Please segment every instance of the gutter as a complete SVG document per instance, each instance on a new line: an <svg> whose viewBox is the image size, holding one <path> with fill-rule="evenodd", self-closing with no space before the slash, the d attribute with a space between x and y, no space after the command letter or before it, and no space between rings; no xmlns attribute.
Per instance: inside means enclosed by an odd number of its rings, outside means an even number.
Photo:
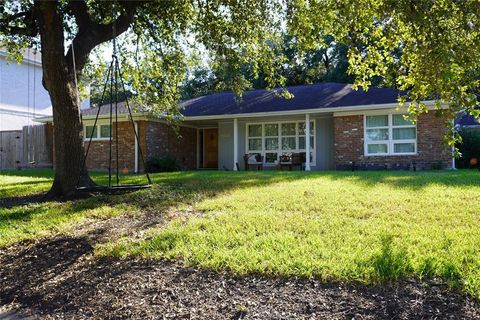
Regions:
<svg viewBox="0 0 480 320"><path fill-rule="evenodd" d="M20 116L31 117L33 114L33 112L22 111L9 109L5 108L0 108L0 113L3 114L15 115ZM37 112L35 112L35 116L46 117L50 117L50 116L46 114L42 114ZM34 118L35 121L38 118Z"/></svg>
<svg viewBox="0 0 480 320"><path fill-rule="evenodd" d="M321 108L316 108L296 110L278 111L271 111L252 113L243 113L219 115L195 116L185 116L182 121L209 120L229 119L240 118L250 118L255 117L276 116L303 115L314 113L323 113L346 112L358 111L360 112L368 110L389 109L399 107L399 103L389 103L387 104L377 104L339 107ZM132 118L148 117L148 113L135 113ZM436 104L434 100L429 100L424 102L427 107L432 107ZM44 123L53 121L52 117L37 119L40 122ZM83 120L91 120L95 119L96 115L83 116ZM109 118L109 114L104 115L100 115L99 119Z"/></svg>

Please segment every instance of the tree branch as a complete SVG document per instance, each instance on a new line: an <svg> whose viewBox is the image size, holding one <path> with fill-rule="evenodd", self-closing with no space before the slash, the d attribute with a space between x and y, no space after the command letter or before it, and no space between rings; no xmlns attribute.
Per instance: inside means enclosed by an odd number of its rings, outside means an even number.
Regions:
<svg viewBox="0 0 480 320"><path fill-rule="evenodd" d="M5 34L32 37L36 36L38 33L38 29L36 25L33 6L30 10L18 12L14 14L8 15L4 18L0 20L0 32ZM15 25L9 25L14 21ZM22 24L25 26L20 26Z"/></svg>
<svg viewBox="0 0 480 320"><path fill-rule="evenodd" d="M118 1L122 8L122 12L118 18L113 22L108 24L101 24L92 20L88 14L88 9L84 1L77 3L71 0L70 5L79 26L79 30L72 43L75 51L75 64L79 74L86 63L90 53L96 46L113 38L114 34L113 28L115 25L115 37L126 31L132 23L136 10L145 3L142 1ZM73 67L72 60L72 47L70 47L67 53L66 58L69 64Z"/></svg>
<svg viewBox="0 0 480 320"><path fill-rule="evenodd" d="M88 8L85 1L81 0L82 1L69 1L68 6L68 7L71 11L75 17L77 24L79 27L79 29L83 29L88 26L92 23L92 19L88 13Z"/></svg>

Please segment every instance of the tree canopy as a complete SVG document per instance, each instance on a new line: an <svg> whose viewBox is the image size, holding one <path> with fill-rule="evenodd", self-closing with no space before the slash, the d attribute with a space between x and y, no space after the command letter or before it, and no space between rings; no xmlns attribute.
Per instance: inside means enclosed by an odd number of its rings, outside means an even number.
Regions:
<svg viewBox="0 0 480 320"><path fill-rule="evenodd" d="M299 46L307 50L321 42L325 32L334 36L336 40L349 45L348 59L350 64L349 71L355 76L356 84L367 88L375 77L388 77L388 74L395 74L395 84L399 89L408 90L408 95L401 101L411 100L408 104L410 113L414 117L427 110L421 100L436 99L438 108L442 103L449 106L445 111L450 124L457 114L464 111L478 118L480 114L478 108L478 96L480 68L480 2L473 0L458 1L452 0L431 0L415 1L375 0L305 1L293 1L289 7L289 31L296 36ZM458 137L452 129L447 140L452 147Z"/></svg>

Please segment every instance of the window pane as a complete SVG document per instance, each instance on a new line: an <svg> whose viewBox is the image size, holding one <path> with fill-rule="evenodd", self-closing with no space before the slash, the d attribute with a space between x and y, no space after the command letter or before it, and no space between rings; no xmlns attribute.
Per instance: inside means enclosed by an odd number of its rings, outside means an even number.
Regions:
<svg viewBox="0 0 480 320"><path fill-rule="evenodd" d="M278 124L265 124L265 136L278 136Z"/></svg>
<svg viewBox="0 0 480 320"><path fill-rule="evenodd" d="M299 144L298 149L303 150L307 149L306 148L306 137L299 137ZM313 149L314 149L314 138L312 135L310 138L310 148Z"/></svg>
<svg viewBox="0 0 480 320"><path fill-rule="evenodd" d="M394 128L393 131L393 139L396 140L402 140L415 139L416 137L416 128Z"/></svg>
<svg viewBox="0 0 480 320"><path fill-rule="evenodd" d="M415 143L397 143L399 144L394 144L394 153L414 153L415 151Z"/></svg>
<svg viewBox="0 0 480 320"><path fill-rule="evenodd" d="M282 150L294 150L296 147L296 141L295 137L285 137L283 138L282 139Z"/></svg>
<svg viewBox="0 0 480 320"><path fill-rule="evenodd" d="M404 119L404 115L393 115L393 125L396 126L400 126L415 125L410 120L406 120Z"/></svg>
<svg viewBox="0 0 480 320"><path fill-rule="evenodd" d="M367 141L373 141L388 140L388 129L367 129L366 133L366 137Z"/></svg>
<svg viewBox="0 0 480 320"><path fill-rule="evenodd" d="M277 150L279 145L278 140L278 138L265 138L265 149L268 150Z"/></svg>
<svg viewBox="0 0 480 320"><path fill-rule="evenodd" d="M249 125L249 128L248 133L249 137L261 137L262 133L262 125L260 124L256 125Z"/></svg>
<svg viewBox="0 0 480 320"><path fill-rule="evenodd" d="M303 149L303 151L306 147L306 138L304 137L299 137L299 149Z"/></svg>
<svg viewBox="0 0 480 320"><path fill-rule="evenodd" d="M295 130L296 124L294 123L283 123L281 129L282 127L282 135L296 135L296 128Z"/></svg>
<svg viewBox="0 0 480 320"><path fill-rule="evenodd" d="M378 116L367 116L366 119L366 126L369 127L377 127L388 126L388 115L382 115Z"/></svg>
<svg viewBox="0 0 480 320"><path fill-rule="evenodd" d="M265 163L274 163L276 162L278 158L278 154L276 153L265 153Z"/></svg>
<svg viewBox="0 0 480 320"><path fill-rule="evenodd" d="M367 147L368 154L375 154L380 153L380 154L389 152L388 151L388 145L386 144L368 144Z"/></svg>
<svg viewBox="0 0 480 320"><path fill-rule="evenodd" d="M306 135L306 131L305 128L306 130L305 122L301 122L299 123L298 124L298 134L301 135Z"/></svg>
<svg viewBox="0 0 480 320"><path fill-rule="evenodd" d="M109 138L110 136L110 125L101 125L100 128L100 137L103 138Z"/></svg>
<svg viewBox="0 0 480 320"><path fill-rule="evenodd" d="M253 139L249 139L249 150L261 150L262 148L262 139L260 138L255 138Z"/></svg>
<svg viewBox="0 0 480 320"><path fill-rule="evenodd" d="M299 122L298 125L298 134L301 135L306 135L306 130L305 122ZM310 134L313 135L315 130L314 129L314 121L311 121L310 124Z"/></svg>
<svg viewBox="0 0 480 320"><path fill-rule="evenodd" d="M90 138L92 135L92 130L93 132L93 138L97 138L97 131L95 126L95 130L94 131L94 126L86 126L85 129L86 139L90 139Z"/></svg>

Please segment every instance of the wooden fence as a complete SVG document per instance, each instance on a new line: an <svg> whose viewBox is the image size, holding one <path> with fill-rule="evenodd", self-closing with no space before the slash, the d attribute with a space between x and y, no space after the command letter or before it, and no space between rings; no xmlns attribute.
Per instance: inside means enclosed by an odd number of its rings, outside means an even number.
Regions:
<svg viewBox="0 0 480 320"><path fill-rule="evenodd" d="M36 125L34 126L24 126L23 130L11 131L0 131L0 170L13 169L44 167L52 167L53 151L52 143L53 139L52 132L47 125Z"/></svg>

